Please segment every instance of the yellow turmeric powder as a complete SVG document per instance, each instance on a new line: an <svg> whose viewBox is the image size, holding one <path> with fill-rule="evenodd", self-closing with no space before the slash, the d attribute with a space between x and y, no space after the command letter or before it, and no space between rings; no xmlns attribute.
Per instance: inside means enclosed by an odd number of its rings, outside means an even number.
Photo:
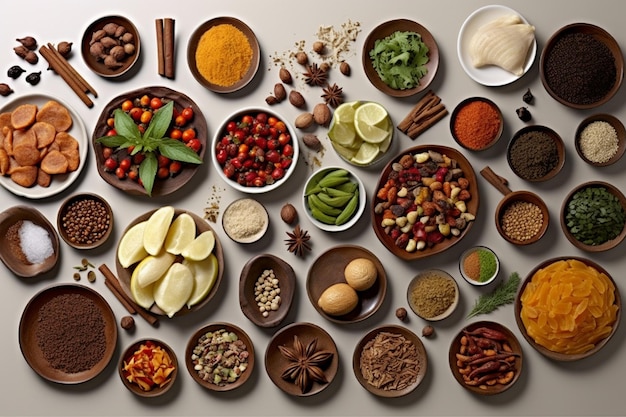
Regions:
<svg viewBox="0 0 626 417"><path fill-rule="evenodd" d="M202 35L198 43L195 55L197 68L200 74L210 83L224 87L231 86L243 78L251 64L253 52L249 42L244 33L231 24L220 24L211 28Z"/></svg>

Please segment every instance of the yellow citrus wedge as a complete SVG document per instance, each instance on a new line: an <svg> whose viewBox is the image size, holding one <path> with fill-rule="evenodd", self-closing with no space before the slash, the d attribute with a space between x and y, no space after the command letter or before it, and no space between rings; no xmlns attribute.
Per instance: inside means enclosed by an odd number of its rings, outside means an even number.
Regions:
<svg viewBox="0 0 626 417"><path fill-rule="evenodd" d="M155 256L150 255L144 258L137 266L134 270L131 276L131 281L133 278L137 279L137 285L143 288L153 283L162 277L175 260L175 256L163 250L161 253Z"/></svg>
<svg viewBox="0 0 626 417"><path fill-rule="evenodd" d="M215 235L211 229L200 234L181 251L181 255L185 258L195 261L201 261L207 258L211 253L215 245Z"/></svg>
<svg viewBox="0 0 626 417"><path fill-rule="evenodd" d="M356 134L353 123L333 122L328 132L329 139L335 143L345 147L350 147L354 146L354 142L356 138Z"/></svg>
<svg viewBox="0 0 626 417"><path fill-rule="evenodd" d="M153 294L155 302L159 308L163 310L170 318L184 307L192 292L194 284L194 278L189 268L181 263L174 263L169 268L163 277L154 284Z"/></svg>
<svg viewBox="0 0 626 417"><path fill-rule="evenodd" d="M366 165L372 162L377 156L379 152L379 148L376 144L372 144L367 142L364 142L359 149L357 154L350 160L356 164Z"/></svg>
<svg viewBox="0 0 626 417"><path fill-rule="evenodd" d="M136 224L126 231L126 233L121 238L117 254L120 265L125 268L129 267L133 264L140 261L145 258L148 254L143 244L143 236L147 220Z"/></svg>
<svg viewBox="0 0 626 417"><path fill-rule="evenodd" d="M148 218L143 235L143 244L149 255L156 255L161 251L166 237L175 213L175 209L171 206L165 206L158 209Z"/></svg>
<svg viewBox="0 0 626 417"><path fill-rule="evenodd" d="M138 283L137 275L133 274L130 281L130 290L133 298L136 303L140 306L148 310L154 303L153 289L154 283L141 287Z"/></svg>
<svg viewBox="0 0 626 417"><path fill-rule="evenodd" d="M166 251L175 255L180 254L185 247L195 239L196 233L196 227L195 222L191 216L187 213L183 213L174 219L170 226L165 239L164 246Z"/></svg>
<svg viewBox="0 0 626 417"><path fill-rule="evenodd" d="M355 124L357 135L364 141L369 143L376 144L381 143L390 137L391 135L390 131L386 129L382 129L374 125L370 125L365 123L361 121L357 121Z"/></svg>
<svg viewBox="0 0 626 417"><path fill-rule="evenodd" d="M185 258L182 263L189 268L194 278L194 285L192 293L186 303L189 308L199 303L205 299L215 284L218 274L219 267L217 258L214 254L210 254L208 257L201 261L193 261Z"/></svg>
<svg viewBox="0 0 626 417"><path fill-rule="evenodd" d="M337 153L347 160L351 160L356 154L358 150L358 148L345 147L340 145L336 143L333 143L333 146ZM361 141L358 142L361 143Z"/></svg>
<svg viewBox="0 0 626 417"><path fill-rule="evenodd" d="M360 105L360 101L353 101L349 102L343 103L337 107L333 113L333 120L337 121L341 123L345 123L352 124L354 120L355 111Z"/></svg>
<svg viewBox="0 0 626 417"><path fill-rule="evenodd" d="M367 102L358 107L355 111L354 118L355 122L359 121L371 126L379 126L379 124L385 123L388 116L388 113L384 107L377 103L373 102Z"/></svg>

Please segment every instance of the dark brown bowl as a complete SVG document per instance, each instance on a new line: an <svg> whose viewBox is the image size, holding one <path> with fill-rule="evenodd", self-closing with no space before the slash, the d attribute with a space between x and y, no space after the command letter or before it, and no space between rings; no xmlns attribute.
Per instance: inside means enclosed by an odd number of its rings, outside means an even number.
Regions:
<svg viewBox="0 0 626 417"><path fill-rule="evenodd" d="M575 144L576 150L581 159L591 165L599 167L608 166L617 162L623 155L626 148L626 129L621 121L613 115L607 114L594 114L584 119L579 125L575 134ZM581 147L581 136L586 127L595 122L605 122L611 125L615 130L618 142L615 154L608 160L601 162L595 162L586 157Z"/></svg>
<svg viewBox="0 0 626 417"><path fill-rule="evenodd" d="M479 395L493 395L501 393L512 387L519 378L523 370L523 354L521 346L517 338L513 332L502 324L491 321L479 321L470 324L463 328L452 340L449 351L449 365L453 375L459 384L469 391ZM511 353L517 355L514 360L512 369L514 373L510 379L506 377L505 373L511 371L508 370L497 377L496 382L492 385L481 383L474 385L471 380L466 380L461 372L467 373L480 365L471 366L467 365L467 360L460 360L472 355L467 350L468 344L462 344L462 338L471 337L466 334L478 331L483 328L494 330L506 336L506 341L498 340L503 346L505 342L509 347Z"/></svg>
<svg viewBox="0 0 626 417"><path fill-rule="evenodd" d="M550 218L548 207L544 201L536 194L529 191L516 191L508 194L499 202L495 212L495 222L497 230L502 237L509 242L516 245L528 245L539 241L545 234L549 226ZM502 224L502 219L506 210L510 207L510 205L517 202L524 202L534 204L541 210L543 221L541 228L536 234L529 238L524 240L516 239L505 233Z"/></svg>
<svg viewBox="0 0 626 417"><path fill-rule="evenodd" d="M530 126L526 126L516 132L508 143L507 152L507 161L512 171L520 178L532 182L542 182L550 180L558 174L563 168L565 161L565 147L562 139L558 133L548 127L539 125L532 125ZM521 136L532 132L540 132L545 134L552 138L556 146L558 155L558 160L555 166L541 177L530 177L526 176L515 167L512 160L511 153L512 147Z"/></svg>
<svg viewBox="0 0 626 417"><path fill-rule="evenodd" d="M255 363L255 353L253 343L245 331L233 324L222 322L217 322L206 325L195 332L190 338L187 344L185 352L185 361L186 367L190 375L198 384L207 389L212 391L221 392L230 391L240 387L248 381L254 369ZM234 382L222 384L217 384L212 381L204 380L195 369L195 366L192 357L194 349L198 344L200 338L209 332L215 332L223 330L229 333L234 333L239 340L243 341L248 352L246 360L247 362L246 368L241 373Z"/></svg>
<svg viewBox="0 0 626 417"><path fill-rule="evenodd" d="M277 256L270 254L256 255L246 263L241 271L239 285L239 299L241 310L248 319L258 326L263 327L274 327L278 325L285 319L291 308L295 293L296 285L296 276L292 266ZM260 311L255 294L255 286L259 278L265 270L272 270L277 280L280 291L280 301L279 308L274 311L268 311L267 317Z"/></svg>
<svg viewBox="0 0 626 417"><path fill-rule="evenodd" d="M460 294L458 285L455 279L448 273L439 269L428 269L419 273L412 279L407 288L407 301L412 311L421 318L428 321L438 321L443 320L453 314L459 304ZM439 314L434 316L426 316L413 301L413 294L415 291L415 286L418 285L419 281L429 276L433 276L433 274L451 282L455 290L454 300L452 302L446 310Z"/></svg>
<svg viewBox="0 0 626 417"><path fill-rule="evenodd" d="M395 239L385 232L386 228L383 224L383 211L378 208L386 202L378 198L377 194L384 186L394 166L405 155L414 155L433 152L446 156L455 162L456 166L462 170L464 176L469 182L468 190L472 197L466 202L467 212L475 217L478 213L479 201L479 191L476 176L471 164L461 152L453 148L436 145L420 145L405 150L390 161L383 170L375 190L371 205L372 209L372 226L380 242L392 253L402 259L411 261L428 257L445 251L463 239L472 228L474 221L468 221L466 227L461 230L459 235L446 238L440 242L426 247L420 250L408 251L397 245Z"/></svg>
<svg viewBox="0 0 626 417"><path fill-rule="evenodd" d="M0 246L0 258L7 268L19 277L30 278L47 272L53 269L59 260L59 238L56 230L44 215L36 209L30 206L22 205L18 205L7 209L0 213L0 234L4 242ZM20 253L19 243L10 241L7 233L10 228L18 222L25 220L30 221L46 230L50 238L53 250L53 254L40 263L34 264L23 262L19 257Z"/></svg>
<svg viewBox="0 0 626 417"><path fill-rule="evenodd" d="M617 330L621 316L621 298L619 290L610 274L601 266L592 260L580 257L556 257L542 262L530 271L521 286L516 298L514 309L516 322L521 333L528 343L541 354L553 360L557 361L568 362L580 360L591 356L595 354L605 346L613 336ZM617 311L616 320L609 334L594 345L594 347L584 353L567 354L553 351L537 343L534 338L529 335L525 325L521 317L522 303L522 298L527 287L536 273L541 270L549 267L554 263L568 260L572 260L583 263L606 275L613 284L615 288L615 298L614 303L617 307Z"/></svg>
<svg viewBox="0 0 626 417"><path fill-rule="evenodd" d="M404 396L415 390L423 380L426 374L428 366L428 360L426 351L423 344L418 336L410 330L405 327L397 325L383 325L372 330L365 335L356 345L353 355L353 370L356 378L361 385L369 392L379 397L390 398L394 398ZM391 389L380 388L369 382L367 377L363 375L363 371L361 370L362 356L367 344L381 333L389 333L395 335L401 335L410 343L415 346L416 352L416 357L411 357L408 359L418 359L418 365L417 374L414 381L406 386L396 389ZM385 352L384 348L379 352Z"/></svg>
<svg viewBox="0 0 626 417"><path fill-rule="evenodd" d="M362 57L363 68L369 80L377 89L390 96L395 97L408 97L425 90L431 84L437 73L439 62L439 52L437 44L431 33L424 27L418 23L407 19L395 19L383 23L373 29L365 40L363 48ZM418 85L414 88L401 90L392 88L383 82L373 66L370 57L370 52L374 47L376 41L391 35L397 31L404 32L414 32L421 35L422 40L429 49L429 60L426 66L428 71L420 80Z"/></svg>
<svg viewBox="0 0 626 417"><path fill-rule="evenodd" d="M451 115L450 122L450 127L451 133L456 142L462 147L471 151L480 151L488 149L495 145L499 140L501 138L504 127L504 120L500 108L492 101L483 97L471 97L462 101L456 106ZM499 122L499 126L498 130L489 143L483 146L477 147L471 146L460 140L456 132L455 126L459 112L466 106L474 102L481 102L485 103L495 110L498 116ZM476 121L478 124L483 120L480 115Z"/></svg>
<svg viewBox="0 0 626 417"><path fill-rule="evenodd" d="M563 105L576 109L588 109L596 107L606 103L616 94L620 87L623 80L624 62L623 56L618 42L605 30L592 24L584 23L573 23L562 27L555 32L548 40L545 45L541 54L539 70L542 83L547 92L556 100ZM556 43L563 37L571 34L582 34L589 35L606 46L610 51L615 61L616 76L613 86L604 97L600 98L593 102L572 102L570 98L562 97L550 86L546 66L548 58L553 51ZM563 64L568 66L562 70L568 73L574 72L568 64Z"/></svg>
<svg viewBox="0 0 626 417"><path fill-rule="evenodd" d="M63 284L49 287L37 293L27 304L21 316L19 327L19 342L22 353L26 361L32 369L44 379L61 384L78 384L91 380L103 372L111 360L116 350L118 334L115 316L110 306L104 298L95 290L79 284ZM56 369L50 363L40 345L37 334L38 326L50 326L45 320L41 321L40 312L49 303L57 297L67 295L78 296L88 299L99 309L104 321L104 336L106 340L106 347L101 359L91 368L80 372L66 372L62 369ZM83 328L87 331L83 317L75 317L81 323L73 323L73 328Z"/></svg>
<svg viewBox="0 0 626 417"><path fill-rule="evenodd" d="M187 60L190 71L196 80L203 86L209 90L218 93L231 93L240 90L250 83L256 74L258 70L260 62L260 47L256 36L250 27L240 20L232 17L217 17L202 23L192 34L189 40L187 48ZM252 50L252 57L249 68L240 80L229 86L222 86L209 82L199 71L197 67L196 54L199 42L204 34L213 27L224 24L231 25L238 29L244 34L248 41Z"/></svg>
<svg viewBox="0 0 626 417"><path fill-rule="evenodd" d="M626 225L616 237L601 244L595 245L586 244L580 241L571 233L566 220L567 207L574 194L583 189L590 187L603 187L618 199L623 209L626 210L626 198L620 190L612 184L602 181L589 181L579 185L569 192L562 203L560 217L560 222L562 230L566 237L575 247L588 252L603 252L614 248L620 244L626 237Z"/></svg>
<svg viewBox="0 0 626 417"><path fill-rule="evenodd" d="M148 398L157 397L166 393L174 385L178 375L178 363L176 355L172 348L162 341L154 339L142 339L133 343L127 347L121 356L118 368L118 373L124 385L129 391L138 396ZM126 376L125 365L140 348L147 343L151 343L155 348L159 347L166 352L170 359L174 369L169 376L167 382L161 386L155 386L148 390L142 389L137 383L129 381Z"/></svg>
<svg viewBox="0 0 626 417"><path fill-rule="evenodd" d="M306 285L309 299L311 303L320 315L331 321L342 324L359 322L373 315L381 306L386 296L387 284L387 277L383 265L375 254L364 248L356 245L341 245L330 249L319 256L309 268ZM333 316L326 313L319 307L318 301L322 293L330 286L337 283L346 282L343 271L349 262L357 258L368 258L376 265L378 276L375 284L367 290L358 292L359 300L357 306L350 312L341 316Z"/></svg>
<svg viewBox="0 0 626 417"><path fill-rule="evenodd" d="M110 236L114 227L114 217L112 209L108 202L102 197L93 193L81 193L70 196L62 203L58 211L57 220L57 228L62 239L70 246L74 248L83 250L96 248L104 244ZM91 201L102 206L106 211L108 226L100 238L94 241L86 242L80 242L68 234L65 219L71 206L82 201Z"/></svg>
<svg viewBox="0 0 626 417"><path fill-rule="evenodd" d="M323 329L316 324L299 322L287 325L274 334L267 347L265 353L265 368L266 372L274 384L284 392L290 395L300 397L308 397L319 393L331 385L338 371L339 365L339 353L332 337ZM298 339L305 347L312 343L316 343L316 351L326 351L332 355L319 365L323 372L327 382L323 383L314 381L308 391L303 392L298 385L288 378L284 379L282 375L286 368L294 363L282 354L279 347L293 349L294 338Z"/></svg>
<svg viewBox="0 0 626 417"><path fill-rule="evenodd" d="M106 171L104 164L106 159L103 154L103 145L97 142L97 139L106 135L110 128L107 124L107 120L111 117L115 109L120 108L124 101L138 99L145 95L173 101L175 105L175 111L181 111L187 107L191 107L195 113L192 121L185 127L194 128L196 132L196 137L200 140L202 147L198 155L203 160L208 142L208 130L205 118L199 106L189 97L179 92L170 89L166 87L152 86L130 91L114 98L105 106L98 119L92 135L92 142L96 163L96 169L103 180L112 186L131 195L147 195L145 188L136 181L127 179L121 180L115 175L115 171ZM175 176L162 180L156 179L151 193L155 197L169 195L187 184L200 168L200 165L189 164L184 166L181 172Z"/></svg>
<svg viewBox="0 0 626 417"><path fill-rule="evenodd" d="M84 32L81 42L81 52L86 65L90 69L95 73L106 78L113 78L121 76L127 73L137 63L141 49L141 43L139 33L133 22L123 16L111 15L99 18L90 24ZM103 61L93 56L90 52L91 42L93 33L101 29L108 23L114 23L125 27L129 33L133 34L135 50L133 54L126 56L121 62L119 67L112 68L104 65Z"/></svg>
<svg viewBox="0 0 626 417"><path fill-rule="evenodd" d="M199 310L209 303L216 295L224 274L224 268L225 266L223 248L218 236L214 231L215 241L215 245L213 252L217 259L219 268L216 280L208 294L201 302L189 308L185 306L174 315L175 318ZM128 268L124 268L120 263L116 255L116 271L123 290L132 300L133 298L130 288L130 282L132 274L138 263L133 264ZM175 209L174 219L182 213L187 213L194 219L196 226L196 236L203 232L213 230L207 221L192 212L180 209ZM137 224L147 220L157 209L145 213L131 222L124 231L121 236ZM149 310L151 313L162 316L168 316L155 303ZM116 250L117 255L119 248L119 241Z"/></svg>

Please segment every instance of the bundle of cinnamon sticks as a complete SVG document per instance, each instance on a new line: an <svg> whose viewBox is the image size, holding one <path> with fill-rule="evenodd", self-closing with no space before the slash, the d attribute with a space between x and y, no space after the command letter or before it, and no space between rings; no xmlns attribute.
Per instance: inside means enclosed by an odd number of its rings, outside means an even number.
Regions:
<svg viewBox="0 0 626 417"><path fill-rule="evenodd" d="M416 104L405 118L397 126L399 130L408 135L411 139L415 139L424 132L448 114L448 112L441 100L432 90L429 90Z"/></svg>
<svg viewBox="0 0 626 417"><path fill-rule="evenodd" d="M174 52L175 38L175 20L171 18L159 19L155 19L157 43L158 63L158 73L162 76L173 79L175 75L175 56Z"/></svg>

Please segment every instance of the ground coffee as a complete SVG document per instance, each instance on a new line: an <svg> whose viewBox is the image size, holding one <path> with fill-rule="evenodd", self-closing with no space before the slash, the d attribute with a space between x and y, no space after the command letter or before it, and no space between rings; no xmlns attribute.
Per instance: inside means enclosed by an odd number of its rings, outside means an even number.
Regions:
<svg viewBox="0 0 626 417"><path fill-rule="evenodd" d="M519 136L510 147L508 155L510 165L514 172L523 179L530 180L538 180L546 175L557 166L559 159L557 146L552 138L546 133L539 131L529 131Z"/></svg>

